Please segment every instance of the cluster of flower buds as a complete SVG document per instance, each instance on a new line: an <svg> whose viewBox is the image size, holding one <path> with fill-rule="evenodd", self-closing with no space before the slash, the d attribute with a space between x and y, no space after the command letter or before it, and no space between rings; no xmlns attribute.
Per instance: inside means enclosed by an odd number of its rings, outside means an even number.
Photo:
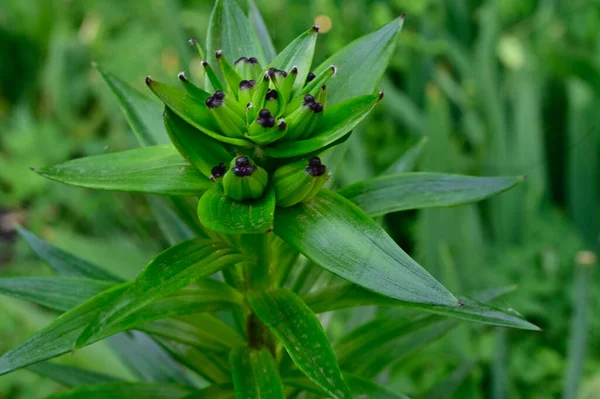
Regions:
<svg viewBox="0 0 600 399"><path fill-rule="evenodd" d="M214 91L210 94L204 91L205 104L222 134L227 137L249 139L259 147L279 141L285 142L308 139L315 133L326 104L326 82L335 75L337 69L333 66L318 76L311 72L303 84L296 83L300 71L294 66L288 71L272 68L263 69L256 57L240 57L231 65L221 51L216 51L216 58L223 80L219 78L207 61L202 61L207 80ZM271 182L276 194L277 205L285 207L312 199L328 178L327 169L317 156L281 166L271 171ZM269 183L269 173L246 155L240 155L232 159L228 168L223 162L213 168L211 180L222 185L224 194L237 201L251 200L261 197ZM187 91L194 95L190 90L200 90L188 81L182 73L179 77Z"/></svg>

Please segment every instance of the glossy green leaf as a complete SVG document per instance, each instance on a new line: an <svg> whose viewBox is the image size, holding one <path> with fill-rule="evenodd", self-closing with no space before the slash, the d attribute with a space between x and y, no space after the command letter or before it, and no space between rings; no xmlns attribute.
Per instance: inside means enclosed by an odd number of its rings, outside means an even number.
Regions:
<svg viewBox="0 0 600 399"><path fill-rule="evenodd" d="M456 306L452 307L406 302L383 296L355 285L346 284L327 288L307 295L303 298L309 307L318 313L360 306L384 306L419 309L436 314L474 322L498 326L508 327L531 330L540 330L536 326L528 322L519 314L511 310L503 310L478 301L459 296L462 306Z"/></svg>
<svg viewBox="0 0 600 399"><path fill-rule="evenodd" d="M316 316L300 298L287 289L277 289L270 291L249 293L247 297L249 303L256 314L278 338L284 346L292 359L301 371L317 385L335 399L352 397L343 379L336 359L324 330Z"/></svg>
<svg viewBox="0 0 600 399"><path fill-rule="evenodd" d="M191 388L172 384L144 383L136 383L112 382L114 383L95 384L83 386L49 396L48 399L104 399L108 398L115 399L179 399L193 391Z"/></svg>
<svg viewBox="0 0 600 399"><path fill-rule="evenodd" d="M89 298L100 293L113 286L115 282L69 277L12 277L8 278L0 278L0 294L7 295L21 299L31 301L55 310L65 311L77 306Z"/></svg>
<svg viewBox="0 0 600 399"><path fill-rule="evenodd" d="M212 168L222 163L226 164L231 160L232 156L218 141L206 135L201 134L193 127L187 123L168 108L165 108L164 119L165 127L173 143L180 153L201 171L205 176L210 177Z"/></svg>
<svg viewBox="0 0 600 399"><path fill-rule="evenodd" d="M228 353L234 346L243 344L243 338L236 332L229 327L216 317L209 314L202 314L196 313L188 316L181 316L169 319L158 320L153 322L142 325L139 329L149 334L170 340L184 343L205 351L220 353Z"/></svg>
<svg viewBox="0 0 600 399"><path fill-rule="evenodd" d="M218 271L222 268L236 263L244 259L237 251L217 243L202 239L192 239L173 246L162 252L151 261L118 299L108 308L102 309L94 319L85 329L77 341L76 347L81 347L89 343L94 337L101 336L123 320L145 306L157 300L185 287L199 278L208 276Z"/></svg>
<svg viewBox="0 0 600 399"><path fill-rule="evenodd" d="M294 89L302 87L305 83L312 64L318 34L318 30L312 27L302 34L293 41L281 52L277 56L270 66L288 72L295 66L299 69L294 85Z"/></svg>
<svg viewBox="0 0 600 399"><path fill-rule="evenodd" d="M69 387L91 384L96 384L120 381L118 378L104 374L76 367L63 365L50 362L45 362L29 366L27 369L41 376L46 377L63 385Z"/></svg>
<svg viewBox="0 0 600 399"><path fill-rule="evenodd" d="M414 146L410 148L404 153L391 165L381 174L386 175L400 173L411 172L414 170L419 159L422 155L427 143L429 137L422 137Z"/></svg>
<svg viewBox="0 0 600 399"><path fill-rule="evenodd" d="M276 158L287 158L306 154L317 151L337 141L342 138L358 125L368 114L382 97L379 95L366 95L351 99L336 106L326 109L323 113L323 117L316 129L317 134L310 138L298 141L278 143L265 149L265 155Z"/></svg>
<svg viewBox="0 0 600 399"><path fill-rule="evenodd" d="M253 143L248 140L228 137L219 133L219 128L214 119L207 106L185 91L151 79L147 78L146 82L148 86L154 93L159 98L163 101L165 105L186 122L199 130L206 135L218 141L243 147L252 147Z"/></svg>
<svg viewBox="0 0 600 399"><path fill-rule="evenodd" d="M277 365L271 354L267 348L258 349L254 349L246 347L238 347L233 350L230 355L230 361L235 392L238 399L285 399L282 381L279 376Z"/></svg>
<svg viewBox="0 0 600 399"><path fill-rule="evenodd" d="M171 145L156 146L76 159L54 166L35 170L41 176L64 183L88 188L119 191L139 192L169 195L198 195L211 186L210 180L182 158L175 148Z"/></svg>
<svg viewBox="0 0 600 399"><path fill-rule="evenodd" d="M396 46L397 40L404 21L404 17L399 17L376 31L356 40L340 50L320 65L315 71L317 75L324 73L329 66L334 65L339 68L335 78L330 80L327 85L328 95L328 104L334 105L353 97L373 93L376 89L389 63Z"/></svg>
<svg viewBox="0 0 600 399"><path fill-rule="evenodd" d="M514 187L524 181L524 176L506 177L480 177L421 172L415 173L405 173L383 176L359 182L340 189L338 193L357 204L364 212L371 216L377 216L396 211L437 207L447 207L468 204L485 199Z"/></svg>
<svg viewBox="0 0 600 399"><path fill-rule="evenodd" d="M224 194L220 185L214 184L200 199L198 203L198 216L202 224L209 229L218 232L228 234L241 234L264 233L272 229L275 209L275 195L272 188L268 188L260 199L241 202L236 201L229 198Z"/></svg>
<svg viewBox="0 0 600 399"><path fill-rule="evenodd" d="M253 28L257 35L259 41L263 50L265 57L267 63L270 63L276 56L276 51L273 45L272 40L269 33L265 23L256 4L253 0L247 0L248 4L248 17Z"/></svg>
<svg viewBox="0 0 600 399"><path fill-rule="evenodd" d="M251 25L249 20L238 5L235 0L217 0L214 6L210 19L207 35L207 50L209 63L213 65L217 65L215 54L217 50L222 50L225 57L232 63L240 57L256 57L262 65L266 65L265 58L261 46Z"/></svg>
<svg viewBox="0 0 600 399"><path fill-rule="evenodd" d="M100 74L108 87L115 96L126 119L129 125L133 131L139 143L144 147L170 143L160 119L162 111L160 104L150 99L111 73L100 68L97 64L93 63L93 65Z"/></svg>
<svg viewBox="0 0 600 399"><path fill-rule="evenodd" d="M228 362L220 357L208 352L202 351L195 347L184 343L165 339L160 337L154 338L176 359L187 367L200 375L208 381L212 383L224 383L230 381L231 377Z"/></svg>
<svg viewBox="0 0 600 399"><path fill-rule="evenodd" d="M82 277L99 280L116 281L121 280L109 272L89 262L68 253L40 238L22 226L17 225L15 228L19 234L27 243L32 250L45 262L60 275L71 277Z"/></svg>
<svg viewBox="0 0 600 399"><path fill-rule="evenodd" d="M390 390L364 378L348 373L343 373L344 378L350 390L355 398L368 399L409 399L404 395L395 393ZM306 377L288 377L284 379L284 385L297 388L323 396L328 395L312 383Z"/></svg>
<svg viewBox="0 0 600 399"><path fill-rule="evenodd" d="M458 305L458 300L425 270L404 252L387 234L384 230L355 205L339 195L328 190L322 190L313 201L292 207L276 209L275 233L317 264L343 278L368 289L393 298L410 302L442 305L452 307Z"/></svg>

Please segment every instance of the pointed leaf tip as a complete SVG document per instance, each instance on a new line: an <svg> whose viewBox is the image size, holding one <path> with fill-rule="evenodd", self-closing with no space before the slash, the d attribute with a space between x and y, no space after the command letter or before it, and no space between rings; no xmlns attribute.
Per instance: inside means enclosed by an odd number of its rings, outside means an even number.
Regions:
<svg viewBox="0 0 600 399"><path fill-rule="evenodd" d="M187 76L186 78L184 71L183 73L183 71L179 73L178 76L179 79L184 82L188 82Z"/></svg>
<svg viewBox="0 0 600 399"><path fill-rule="evenodd" d="M147 76L145 79L146 85L150 87L153 81L152 80L150 76Z"/></svg>

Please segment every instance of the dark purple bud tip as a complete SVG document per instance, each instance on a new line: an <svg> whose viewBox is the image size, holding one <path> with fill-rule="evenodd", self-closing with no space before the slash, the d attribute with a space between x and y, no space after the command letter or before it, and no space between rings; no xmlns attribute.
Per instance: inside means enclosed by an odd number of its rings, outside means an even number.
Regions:
<svg viewBox="0 0 600 399"><path fill-rule="evenodd" d="M250 163L249 159L245 156L244 157L243 155L236 158L235 163L236 166L241 167L250 165Z"/></svg>
<svg viewBox="0 0 600 399"><path fill-rule="evenodd" d="M215 54L215 55L217 59L221 58L223 54L222 50L217 50Z"/></svg>
<svg viewBox="0 0 600 399"><path fill-rule="evenodd" d="M259 111L259 118L257 118L256 123L257 123L266 128L269 128L275 126L276 121L268 109L263 109Z"/></svg>
<svg viewBox="0 0 600 399"><path fill-rule="evenodd" d="M258 64L258 62L257 58L253 57L249 57L251 58L248 58L248 62L251 64Z"/></svg>
<svg viewBox="0 0 600 399"><path fill-rule="evenodd" d="M240 90L247 90L251 89L255 86L256 82L255 80L242 80L239 85Z"/></svg>
<svg viewBox="0 0 600 399"><path fill-rule="evenodd" d="M224 163L218 163L220 164L216 166L211 169L211 180L214 180L223 176L224 175L226 171L226 167Z"/></svg>
<svg viewBox="0 0 600 399"><path fill-rule="evenodd" d="M297 66L293 66L290 71L290 74L295 75L299 74L298 73L298 68Z"/></svg>
<svg viewBox="0 0 600 399"><path fill-rule="evenodd" d="M308 166L305 171L310 175L314 177L318 177L323 175L325 174L327 169L325 165L322 164L320 158L318 157L314 157L309 160Z"/></svg>
<svg viewBox="0 0 600 399"><path fill-rule="evenodd" d="M216 99L220 99L221 100L225 98L225 93L221 90L217 90L213 95Z"/></svg>
<svg viewBox="0 0 600 399"><path fill-rule="evenodd" d="M314 73L310 72L307 76L306 83L308 83L315 79L316 77L316 75Z"/></svg>
<svg viewBox="0 0 600 399"><path fill-rule="evenodd" d="M315 101L314 96L313 96L310 94L306 94L304 97L303 105L305 106L309 106L313 104L314 104Z"/></svg>
<svg viewBox="0 0 600 399"><path fill-rule="evenodd" d="M266 99L267 101L272 100L277 100L278 98L278 93L276 90L272 89L268 89L266 96Z"/></svg>
<svg viewBox="0 0 600 399"><path fill-rule="evenodd" d="M212 109L220 107L223 103L224 101L225 95L222 90L218 90L210 97L205 102L207 107Z"/></svg>
<svg viewBox="0 0 600 399"><path fill-rule="evenodd" d="M246 177L251 176L254 171L257 168L253 165L249 164L248 165L242 166L235 166L232 170L235 175L239 177Z"/></svg>
<svg viewBox="0 0 600 399"><path fill-rule="evenodd" d="M180 72L178 75L178 77L181 81L186 82L188 82L188 80L185 75L184 72Z"/></svg>
<svg viewBox="0 0 600 399"><path fill-rule="evenodd" d="M313 111L315 113L319 113L323 111L323 105L320 103L316 103L316 102L312 104L311 103L310 107Z"/></svg>
<svg viewBox="0 0 600 399"><path fill-rule="evenodd" d="M243 57L238 58L234 63L234 65L236 65L241 62L247 63L249 61L248 58L241 56Z"/></svg>
<svg viewBox="0 0 600 399"><path fill-rule="evenodd" d="M464 303L459 301L457 304L457 307L462 307L466 305Z"/></svg>
<svg viewBox="0 0 600 399"><path fill-rule="evenodd" d="M329 68L332 70L333 74L334 77L337 73L338 68L334 65L331 65Z"/></svg>
<svg viewBox="0 0 600 399"><path fill-rule="evenodd" d="M281 120L278 125L279 130L283 130L287 129L287 125L285 121L283 120Z"/></svg>
<svg viewBox="0 0 600 399"><path fill-rule="evenodd" d="M209 66L208 62L206 60L202 60L201 63L202 66L206 68L207 67Z"/></svg>
<svg viewBox="0 0 600 399"><path fill-rule="evenodd" d="M381 101L384 97L384 92L382 91L381 90L378 94L378 101Z"/></svg>
<svg viewBox="0 0 600 399"><path fill-rule="evenodd" d="M263 109L259 111L259 117L262 118L271 118L272 116L272 115L268 109Z"/></svg>
<svg viewBox="0 0 600 399"><path fill-rule="evenodd" d="M152 80L150 76L147 76L145 79L146 84L149 86L152 84Z"/></svg>
<svg viewBox="0 0 600 399"><path fill-rule="evenodd" d="M195 46L197 45L197 41L196 40L192 38L193 39L189 39L188 41L190 45Z"/></svg>
<svg viewBox="0 0 600 399"><path fill-rule="evenodd" d="M320 29L320 26L319 25L315 25L312 27L313 31L314 31L318 33Z"/></svg>

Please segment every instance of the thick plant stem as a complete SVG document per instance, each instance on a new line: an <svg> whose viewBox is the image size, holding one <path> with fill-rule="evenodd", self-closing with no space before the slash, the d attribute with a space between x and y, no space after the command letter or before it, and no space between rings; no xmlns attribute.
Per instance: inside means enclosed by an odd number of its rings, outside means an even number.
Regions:
<svg viewBox="0 0 600 399"><path fill-rule="evenodd" d="M250 235L244 235L241 240L244 251L255 257L255 261L244 264L246 283L246 288L252 290L263 290L272 286L272 281L269 268L270 264L271 254L270 239L268 234L254 234Z"/></svg>

